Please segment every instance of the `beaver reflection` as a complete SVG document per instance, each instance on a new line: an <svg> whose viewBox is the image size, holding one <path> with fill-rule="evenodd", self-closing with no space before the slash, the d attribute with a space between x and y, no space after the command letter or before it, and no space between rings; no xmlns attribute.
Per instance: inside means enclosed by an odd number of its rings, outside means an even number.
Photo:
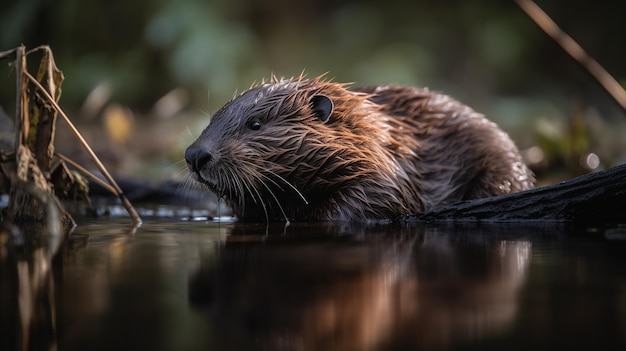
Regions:
<svg viewBox="0 0 626 351"><path fill-rule="evenodd" d="M208 262L190 281L190 302L229 334L268 350L333 350L400 349L408 347L444 347L459 341L488 337L506 329L515 316L517 304L516 294L523 281L530 254L530 242L514 240L476 240L476 230L471 237L461 238L434 229L414 228L399 230L391 228L360 228L361 235L331 236L323 232L337 233L337 227L290 227L286 236L268 236L262 243L234 233L230 236L216 262ZM236 227L234 232L244 229Z"/></svg>

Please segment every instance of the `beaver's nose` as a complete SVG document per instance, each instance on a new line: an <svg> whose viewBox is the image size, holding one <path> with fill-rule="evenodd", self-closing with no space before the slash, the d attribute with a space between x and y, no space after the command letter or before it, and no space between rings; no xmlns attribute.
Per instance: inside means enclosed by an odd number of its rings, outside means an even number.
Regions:
<svg viewBox="0 0 626 351"><path fill-rule="evenodd" d="M192 145L186 149L185 156L186 162L188 167L192 172L196 173L200 171L204 166L212 161L213 155L205 148Z"/></svg>

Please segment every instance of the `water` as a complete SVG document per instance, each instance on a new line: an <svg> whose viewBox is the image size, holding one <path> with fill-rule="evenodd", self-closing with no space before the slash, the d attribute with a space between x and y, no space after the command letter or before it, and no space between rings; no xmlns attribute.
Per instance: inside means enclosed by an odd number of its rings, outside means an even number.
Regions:
<svg viewBox="0 0 626 351"><path fill-rule="evenodd" d="M0 274L2 308L0 350L20 350L20 343L33 349L84 350L312 350L503 349L626 349L626 242L623 228L574 229L557 225L527 225L515 224L480 226L398 224L390 225L300 224L267 226L172 220L148 220L134 233L126 219L83 220L52 261L44 243L3 252Z"/></svg>

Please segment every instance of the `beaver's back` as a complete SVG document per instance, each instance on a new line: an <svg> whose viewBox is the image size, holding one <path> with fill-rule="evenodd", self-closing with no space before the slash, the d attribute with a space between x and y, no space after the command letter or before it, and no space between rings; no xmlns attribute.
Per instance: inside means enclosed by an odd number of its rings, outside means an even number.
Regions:
<svg viewBox="0 0 626 351"><path fill-rule="evenodd" d="M524 163L518 149L508 135L495 124L465 105L446 95L432 92L427 89L392 85L357 88L353 90L373 95L368 99L380 106L382 113L389 116L389 124L394 127L389 130L389 134L398 144L411 146L407 148L395 146L390 147L390 151L397 157L402 168L420 184L425 209L444 205L463 200L488 197L533 188L534 176Z"/></svg>

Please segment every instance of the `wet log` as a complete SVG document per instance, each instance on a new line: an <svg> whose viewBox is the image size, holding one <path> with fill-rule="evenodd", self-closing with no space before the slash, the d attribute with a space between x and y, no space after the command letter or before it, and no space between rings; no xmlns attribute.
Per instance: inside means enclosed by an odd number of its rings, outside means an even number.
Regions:
<svg viewBox="0 0 626 351"><path fill-rule="evenodd" d="M521 192L489 198L466 201L440 208L428 210L421 214L407 217L408 221L432 222L556 222L615 223L626 224L626 164L605 170L585 175L555 184Z"/></svg>

